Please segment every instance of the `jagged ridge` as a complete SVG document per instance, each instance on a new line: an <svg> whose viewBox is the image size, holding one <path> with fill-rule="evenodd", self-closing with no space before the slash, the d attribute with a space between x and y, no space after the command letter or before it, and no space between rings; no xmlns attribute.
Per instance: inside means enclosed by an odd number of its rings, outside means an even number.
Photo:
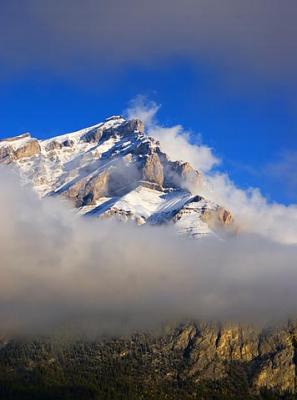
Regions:
<svg viewBox="0 0 297 400"><path fill-rule="evenodd" d="M0 162L17 165L24 180L30 181L41 196L61 195L69 199L81 214L103 218L112 216L124 221L133 220L140 224L148 223L152 224L173 223L178 232L197 237L216 231L220 227L232 224L232 216L228 211L216 204L186 189L190 185L199 188L203 178L188 162L171 160L161 147L160 143L153 138L146 135L143 122L137 119L127 120L119 116L113 116L101 123L85 129L46 140L33 139L28 133L14 138L5 139L0 142Z"/></svg>

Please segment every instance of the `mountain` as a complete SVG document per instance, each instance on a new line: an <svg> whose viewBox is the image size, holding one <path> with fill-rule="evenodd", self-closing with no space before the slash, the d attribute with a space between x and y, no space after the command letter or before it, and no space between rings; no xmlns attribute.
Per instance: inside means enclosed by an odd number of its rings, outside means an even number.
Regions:
<svg viewBox="0 0 297 400"><path fill-rule="evenodd" d="M119 116L112 116L103 122L84 129L45 140L38 140L26 134L2 140L0 144L0 163L14 165L18 167L24 181L31 182L40 196L62 196L70 200L80 214L101 218L112 217L124 221L131 220L140 225L147 224L171 224L180 233L196 237L215 233L232 226L233 220L231 213L222 207L199 195L199 188L203 181L203 176L186 161L173 160L163 151L160 143L146 134L143 122L137 119L127 120ZM195 193L189 190L189 187L195 188Z"/></svg>
<svg viewBox="0 0 297 400"><path fill-rule="evenodd" d="M228 324L189 322L173 327L164 328L160 333L140 333L129 336L113 338L109 337L96 339L70 338L66 336L11 340L0 346L0 399L6 400L25 399L49 399L112 400L117 399L134 400L138 399L157 400L233 400L296 399L296 385L297 325L292 323L271 330Z"/></svg>
<svg viewBox="0 0 297 400"><path fill-rule="evenodd" d="M130 336L111 338L69 338L60 334L54 337L6 338L0 336L0 399L132 399L176 399L296 399L297 389L297 325L291 322L282 326L269 329L231 324L208 323L200 321L192 321L168 327L157 333L138 333ZM0 141L0 164L16 166L24 182L31 183L40 197L59 196L69 201L80 215L96 218L115 218L121 221L131 221L138 225L153 224L167 224L180 233L196 238L233 231L235 223L230 212L199 194L204 177L185 160L172 160L162 149L162 144L146 134L143 122L137 119L127 120L119 116L113 116L103 122L85 129L44 140L33 139L28 133Z"/></svg>

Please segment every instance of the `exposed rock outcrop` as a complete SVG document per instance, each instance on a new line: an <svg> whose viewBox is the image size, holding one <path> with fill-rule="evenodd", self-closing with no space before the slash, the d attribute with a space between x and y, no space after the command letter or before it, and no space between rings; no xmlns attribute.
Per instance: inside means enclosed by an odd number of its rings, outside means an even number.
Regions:
<svg viewBox="0 0 297 400"><path fill-rule="evenodd" d="M61 143L55 140L50 141L45 147L46 151L58 150L62 148L63 147Z"/></svg>
<svg viewBox="0 0 297 400"><path fill-rule="evenodd" d="M98 143L101 138L103 133L103 129L100 127L96 128L95 128L89 131L85 134L82 136L81 140L86 142L93 143Z"/></svg>
<svg viewBox="0 0 297 400"><path fill-rule="evenodd" d="M100 174L95 176L90 179L85 178L77 182L64 192L63 195L73 201L76 207L81 207L84 205L94 204L98 199L104 196L108 195L108 184L110 176L110 171L106 170Z"/></svg>
<svg viewBox="0 0 297 400"><path fill-rule="evenodd" d="M228 377L233 364L242 366L242 378L248 380L251 392L256 391L264 388L282 393L296 393L296 346L292 336L292 330L286 326L281 329L262 330L256 326L241 326L237 324L210 324L202 323L187 325L181 329L174 348L183 352L183 356L188 360L185 374L192 377L198 382L205 380L216 380Z"/></svg>
<svg viewBox="0 0 297 400"><path fill-rule="evenodd" d="M0 147L0 162L5 162L9 161L9 157L11 153L10 149L8 148L10 147L6 147L2 146L4 147Z"/></svg>
<svg viewBox="0 0 297 400"><path fill-rule="evenodd" d="M188 187L193 186L197 188L201 185L202 181L202 177L200 173L191 166L189 162L173 161L168 160L166 164L166 185L171 186L180 187L178 186Z"/></svg>
<svg viewBox="0 0 297 400"><path fill-rule="evenodd" d="M26 157L30 157L40 153L41 149L38 140L34 139L28 141L14 151L13 154L14 158L18 159Z"/></svg>
<svg viewBox="0 0 297 400"><path fill-rule="evenodd" d="M157 184L161 187L163 186L164 178L164 172L163 167L157 154L151 154L145 158L143 168L143 179Z"/></svg>
<svg viewBox="0 0 297 400"><path fill-rule="evenodd" d="M255 326L243 326L233 323L219 323L189 322L175 327L169 327L157 334L139 334L109 339L76 340L69 343L63 341L60 348L56 338L51 341L49 338L22 342L21 340L0 341L0 357L1 379L22 376L22 371L26 371L26 383L31 374L36 379L36 372L49 368L51 379L58 379L63 371L63 380L69 372L72 383L74 371L82 372L88 381L92 379L94 371L101 376L106 376L109 370L114 382L120 375L121 389L125 378L133 381L133 388L141 384L140 391L145 398L167 398L157 392L162 388L166 391L172 388L170 399L240 399L261 400L266 399L295 399L297 394L296 385L296 346L294 340L296 336L296 328L288 325L268 330ZM264 390L269 391L268 397L259 393ZM144 395L156 391L155 397ZM51 368L54 361L55 369ZM182 388L180 393L177 388Z"/></svg>
<svg viewBox="0 0 297 400"><path fill-rule="evenodd" d="M123 134L127 135L131 134L135 132L140 133L144 133L144 123L139 119L131 119L122 124L117 128L116 128L119 134Z"/></svg>
<svg viewBox="0 0 297 400"><path fill-rule="evenodd" d="M207 210L203 211L202 216L202 220L208 224L211 228L215 229L224 227L228 226L231 227L234 222L233 216L232 216L231 212L227 210L222 207L219 207L213 210Z"/></svg>
<svg viewBox="0 0 297 400"><path fill-rule="evenodd" d="M15 144L15 140L6 140L7 146L0 146L0 161L12 162L24 158L28 158L40 154L41 150L40 144L37 139L19 140L24 138L17 138L17 146L13 144Z"/></svg>

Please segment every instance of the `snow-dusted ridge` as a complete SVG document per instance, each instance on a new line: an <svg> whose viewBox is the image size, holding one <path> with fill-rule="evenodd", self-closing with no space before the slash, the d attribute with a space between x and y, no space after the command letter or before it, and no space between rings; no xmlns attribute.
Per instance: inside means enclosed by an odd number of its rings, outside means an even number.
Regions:
<svg viewBox="0 0 297 400"><path fill-rule="evenodd" d="M207 235L219 228L232 225L231 214L218 205L184 188L191 180L192 187L196 187L198 193L202 178L201 174L192 168L189 163L171 160L162 150L162 145L153 138L146 135L142 121L138 120L126 120L120 116L112 116L104 121L90 127L44 140L38 140L26 134L0 141L0 163L13 164L18 167L23 180L31 182L41 197L57 195L61 195L69 199L81 214L99 218L112 217L124 221L131 220L140 225L147 223L154 225L168 223L177 228L177 232L196 237Z"/></svg>

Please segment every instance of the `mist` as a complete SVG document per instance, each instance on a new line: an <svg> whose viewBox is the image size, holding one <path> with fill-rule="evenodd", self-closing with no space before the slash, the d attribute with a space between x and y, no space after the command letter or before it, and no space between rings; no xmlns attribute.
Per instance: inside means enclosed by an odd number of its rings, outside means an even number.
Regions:
<svg viewBox="0 0 297 400"><path fill-rule="evenodd" d="M68 327L74 332L118 335L135 331L154 329L162 324L184 319L225 320L253 323L269 323L297 315L297 246L278 243L257 235L246 233L224 239L210 238L199 240L186 240L176 236L170 226L164 227L138 227L133 224L79 217L65 200L49 198L39 199L31 187L21 185L17 174L6 167L0 167L1 190L0 203L0 249L1 253L0 270L0 324L2 332L8 334L24 334L47 333Z"/></svg>

